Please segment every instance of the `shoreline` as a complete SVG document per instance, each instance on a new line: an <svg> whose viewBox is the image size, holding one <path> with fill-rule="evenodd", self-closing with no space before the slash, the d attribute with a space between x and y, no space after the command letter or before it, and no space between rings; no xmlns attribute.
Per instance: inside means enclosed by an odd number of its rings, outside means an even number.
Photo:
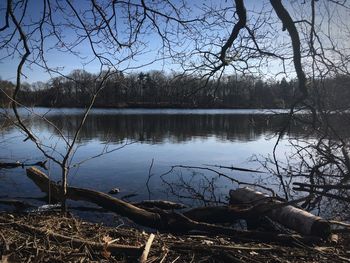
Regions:
<svg viewBox="0 0 350 263"><path fill-rule="evenodd" d="M102 224L92 223L71 216L63 217L58 212L24 213L8 213L0 212L1 233L0 238L0 259L4 262L118 262L230 262L276 262L313 262L348 261L349 255L349 235L340 235L340 242L323 246L286 245L267 242L259 242L251 240L241 241L235 241L228 235L208 235L204 233L181 234L177 233L157 232L122 226L116 227L107 227Z"/></svg>
<svg viewBox="0 0 350 263"><path fill-rule="evenodd" d="M176 105L169 104L165 105L153 104L134 104L112 105L98 105L94 104L92 109L162 109L195 110L287 110L291 109L287 107L283 108L259 107L241 107L209 106L194 106L182 105L174 104ZM32 108L45 108L52 109L50 108L57 109L85 109L87 105L77 105L73 106L67 105L41 105L24 105L25 107ZM0 105L0 108L5 108L9 105ZM22 106L17 108L23 108Z"/></svg>

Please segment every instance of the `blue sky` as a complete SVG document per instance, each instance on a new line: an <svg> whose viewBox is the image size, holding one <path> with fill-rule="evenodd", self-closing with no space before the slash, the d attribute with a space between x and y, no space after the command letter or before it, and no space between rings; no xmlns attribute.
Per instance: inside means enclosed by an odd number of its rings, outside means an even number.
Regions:
<svg viewBox="0 0 350 263"><path fill-rule="evenodd" d="M46 60L50 67L57 67L65 74L75 69L84 69L90 72L98 72L100 68L100 63L93 59L94 55L88 41L86 40L77 45L74 50L80 53L81 58L68 53L53 48L57 41L52 37L45 40L45 54ZM122 63L121 68L124 68L127 63L131 63L133 65L148 64L157 57L156 50L160 47L159 40L154 34L149 36L144 36L143 39L147 46L143 55L127 61L126 63ZM19 61L19 54L14 54L16 55L0 60L0 75L2 79L7 80L14 81L16 77L16 72ZM28 82L41 81L45 81L49 79L50 75L46 73L43 69L27 62L23 70L24 77L23 80ZM23 23L26 24L37 21L42 17L43 11L43 6L42 1L29 0L28 7ZM89 8L90 1L81 0L72 2L77 10L85 10ZM64 27L65 42L75 41L77 33ZM153 69L160 70L164 69L164 62L160 61L152 64L143 68L145 70L151 70ZM65 23L67 17L62 16L53 14L54 23ZM5 17L6 1L0 1L0 6L1 10L0 17ZM1 59L9 54L5 48L0 51ZM34 27L24 27L24 31L29 32ZM37 30L36 34L30 37L32 39L37 39L39 35ZM8 32L12 32L14 26L11 22ZM14 38L14 43L20 37L16 34ZM0 26L4 25L4 19L2 19ZM167 64L168 69L173 65ZM18 11L16 16L21 17ZM124 30L122 24L120 30ZM31 53L30 59L33 57ZM76 24L79 21L75 20Z"/></svg>
<svg viewBox="0 0 350 263"><path fill-rule="evenodd" d="M51 68L58 68L64 75L75 69L84 69L90 72L98 72L100 68L99 62L95 59L88 41L86 39L74 47L74 51L79 52L82 59L69 53L60 51L62 47L56 48L57 40L50 36L45 42L45 57L48 64ZM155 29L150 27L149 19L143 30L145 34L141 35L144 46L140 47L146 52L139 56L135 56L131 59L127 59L125 62L119 63L117 59L126 57L127 53L126 49L119 50L115 55L108 57L114 62L118 69L123 69L128 66L135 66L147 64L153 60L161 57L157 52L162 46L161 40ZM75 30L63 24L67 21L74 23L74 26L79 26L79 21L74 16L65 1L59 1L64 8L68 8L66 12L53 12L53 18L56 24L62 23L61 27L65 42L73 41L77 39L77 33L80 29ZM19 60L18 52L13 56L5 58L8 53L8 49L4 48L0 50L0 65L0 78L7 80L14 81L16 76L16 71ZM46 81L50 78L49 74L39 67L27 62L23 70L24 75L23 80L29 82L42 81ZM198 10L205 6L228 6L232 7L232 1L220 1L192 0L187 2L192 10L185 18L193 18L202 14ZM43 13L43 1L29 0L26 15L23 20L23 24L28 24L39 21ZM172 70L181 71L180 67L169 60L161 60L138 69L131 70L129 71L145 70L163 70L168 72ZM233 24L229 24L228 28L223 28L207 32L201 32L203 36L211 36L216 43L223 44L231 31ZM245 2L248 12L248 17L252 17L255 11L259 12L263 8L263 4L269 2L266 0L250 0ZM117 9L117 16L120 20L117 28L119 36L123 36L123 31L128 28L123 22L123 16L125 16L125 10ZM90 5L90 1L84 0L76 0L71 2L78 11L88 10ZM266 64L265 70L273 75L281 69L281 65L277 62ZM174 45L175 51L193 49L193 44L188 40L178 45ZM272 36L272 41L277 43L289 40L287 33L281 31L280 35ZM303 6L299 7L296 11L290 8L288 1L283 1L292 13L297 16L303 13L307 15L307 9ZM6 1L0 1L0 28L4 23L4 18ZM35 40L39 37L38 30L35 33L29 36L31 46L36 45ZM13 30L13 24L11 23L10 28L4 32L0 32L0 41ZM182 31L180 26L179 41L182 42L181 36L191 38ZM160 19L158 21L161 30L165 28L165 21ZM27 33L33 30L33 26L22 27ZM18 34L16 34L10 43L13 47L14 43L18 40ZM344 16L344 24L347 24L349 16ZM99 41L99 37L103 41L103 36L95 36L95 41ZM232 9L227 16L228 20L232 18ZM176 6L180 6L180 1L172 1ZM44 32L48 33L50 29L45 29L47 25L45 23L44 28ZM32 59L37 53L33 52L29 58ZM152 1L145 1L152 8ZM133 3L140 4L140 0L134 0ZM20 17L20 11L16 10L17 17ZM187 57L188 63L191 62L192 57ZM116 51L114 46L109 51ZM162 5L163 2L159 0L158 4ZM91 19L91 13L86 13ZM221 41L215 39L215 34ZM103 47L99 51L104 53ZM96 44L97 49L100 45Z"/></svg>
<svg viewBox="0 0 350 263"><path fill-rule="evenodd" d="M51 48L55 46L56 40L51 37L45 41L45 57L48 64L51 67L60 69L62 73L66 74L75 69L84 69L90 72L98 72L100 68L98 61L94 60L91 48L86 40L84 41L75 48L85 60L74 55ZM135 66L149 63L156 58L162 57L157 52L161 46L161 40L157 34L154 33L149 35L144 35L142 40L145 42L145 53L138 57L128 60L127 63L121 63L120 68L124 68L129 62L131 66ZM15 81L16 75L16 71L19 61L18 53L13 56L0 60L0 77L5 80ZM31 82L40 81L47 81L51 76L38 66L27 63L23 69L23 81ZM26 14L22 24L27 24L39 21L43 14L43 1L29 0ZM144 70L163 70L167 71L174 70L180 70L180 68L169 60L162 60L141 68ZM218 5L219 2L213 1L198 1L187 1L194 12L188 15L194 17L199 14L198 7L202 7L205 5ZM80 0L71 1L77 10L88 10L90 1ZM70 30L64 27L64 33L65 41L69 42L77 37L74 30ZM54 12L53 18L56 23L63 23L68 19L72 19L68 16L64 16L59 12ZM249 9L260 6L262 1L257 0L255 1L246 1ZM4 17L6 5L6 1L0 1L0 17ZM0 58L7 57L7 51L5 48L0 51ZM29 39L38 39L38 30L34 35L30 36ZM29 32L34 28L32 27L23 27L24 31ZM232 5L232 2L223 1L223 5ZM180 1L171 1L176 5L180 5ZM12 22L10 28L7 33L14 29ZM16 34L13 43L18 40L18 35ZM21 13L17 10L16 14L19 18ZM67 4L61 1L62 5L67 7ZM147 4L151 5L151 1L146 1ZM117 15L122 17L122 11ZM1 19L1 26L4 22L4 19ZM139 3L141 2L136 0L132 2ZM30 59L36 54L31 54ZM123 24L120 30L123 31ZM34 41L30 41L32 46ZM75 20L76 24L79 21Z"/></svg>

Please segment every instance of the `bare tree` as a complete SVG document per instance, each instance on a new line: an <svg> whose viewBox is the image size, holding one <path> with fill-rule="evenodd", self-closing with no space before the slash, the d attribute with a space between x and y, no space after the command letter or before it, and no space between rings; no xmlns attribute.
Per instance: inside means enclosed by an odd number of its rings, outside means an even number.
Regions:
<svg viewBox="0 0 350 263"><path fill-rule="evenodd" d="M170 42L176 41L165 35L167 27L174 27L174 23L185 26L189 22L181 18L183 5L176 6L170 2L158 3L159 6L164 7L165 12L160 12L143 1L139 2L110 1L98 2L93 0L83 5L78 5L70 1L53 1L45 0L40 3L37 14L29 11L32 4L29 0L21 1L8 0L3 10L6 23L0 28L1 36L0 43L1 49L5 50L2 60L12 57L18 58L17 74L15 88L10 98L15 120L15 125L25 133L28 140L32 141L44 156L60 166L62 171L62 195L63 205L67 191L67 179L72 158L76 149L76 145L80 132L99 93L105 86L106 81L114 75L129 69L135 69L158 60L157 57L139 64L133 62L147 51L146 37L151 31L156 31L163 43L158 49L170 48ZM72 136L68 136L61 131L44 116L39 116L52 125L60 137L60 143L65 144L65 151L61 153L56 151L56 144L48 144L36 135L24 122L17 106L22 106L18 100L18 95L23 85L24 69L28 65L48 72L51 76L58 75L64 78L69 78L81 85L80 80L65 74L57 66L53 66L47 57L48 50L54 50L59 53L68 54L82 61L84 65L95 63L99 68L99 72L93 81L94 87L88 92L89 98L80 122ZM78 51L84 45L88 45L90 49L90 54L86 57ZM68 35L73 38L68 40Z"/></svg>

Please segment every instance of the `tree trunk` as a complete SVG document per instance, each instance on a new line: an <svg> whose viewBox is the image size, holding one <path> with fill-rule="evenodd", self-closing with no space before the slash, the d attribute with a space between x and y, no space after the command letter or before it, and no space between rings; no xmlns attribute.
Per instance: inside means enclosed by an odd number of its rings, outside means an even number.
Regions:
<svg viewBox="0 0 350 263"><path fill-rule="evenodd" d="M66 203L67 195L67 186L68 168L64 166L62 168L62 176L61 199L61 210L64 215L67 211Z"/></svg>
<svg viewBox="0 0 350 263"><path fill-rule="evenodd" d="M161 225L160 218L158 214L146 211L121 200L112 197L104 193L99 192L87 189L78 188L72 187L66 187L66 199L85 201L91 202L96 204L110 211L118 213L119 215L131 218L133 221L139 224L155 228ZM50 191L51 196L61 201L62 193L62 189L55 183L49 180L46 174L45 174L36 168L32 167L27 170L27 176L44 192L48 193Z"/></svg>
<svg viewBox="0 0 350 263"><path fill-rule="evenodd" d="M273 209L265 214L273 220L288 228L292 229L302 234L307 235L311 235L323 237L328 237L331 231L329 223L325 220L320 217L314 215L310 213L290 205L274 209ZM279 201L268 196L260 192L255 191L249 188L238 188L238 189L230 191L230 199L231 203L253 203L257 205L264 204L283 204L283 202Z"/></svg>

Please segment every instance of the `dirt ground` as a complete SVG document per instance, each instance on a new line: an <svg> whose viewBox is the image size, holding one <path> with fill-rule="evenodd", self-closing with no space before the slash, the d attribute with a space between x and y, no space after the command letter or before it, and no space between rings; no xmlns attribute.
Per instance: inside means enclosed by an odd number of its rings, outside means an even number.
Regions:
<svg viewBox="0 0 350 263"><path fill-rule="evenodd" d="M108 227L101 224L91 223L72 217L62 217L58 212L47 212L39 214L20 214L0 213L0 248L1 262L140 262L140 258L145 254L145 246L152 233L147 232L128 227ZM238 242L233 242L229 236L209 236L201 234L173 235L175 234L153 232L154 236L146 262L350 262L350 240L349 235L341 234L337 243L323 243L313 247L300 244L292 244L288 246L270 243L260 243L252 241Z"/></svg>

